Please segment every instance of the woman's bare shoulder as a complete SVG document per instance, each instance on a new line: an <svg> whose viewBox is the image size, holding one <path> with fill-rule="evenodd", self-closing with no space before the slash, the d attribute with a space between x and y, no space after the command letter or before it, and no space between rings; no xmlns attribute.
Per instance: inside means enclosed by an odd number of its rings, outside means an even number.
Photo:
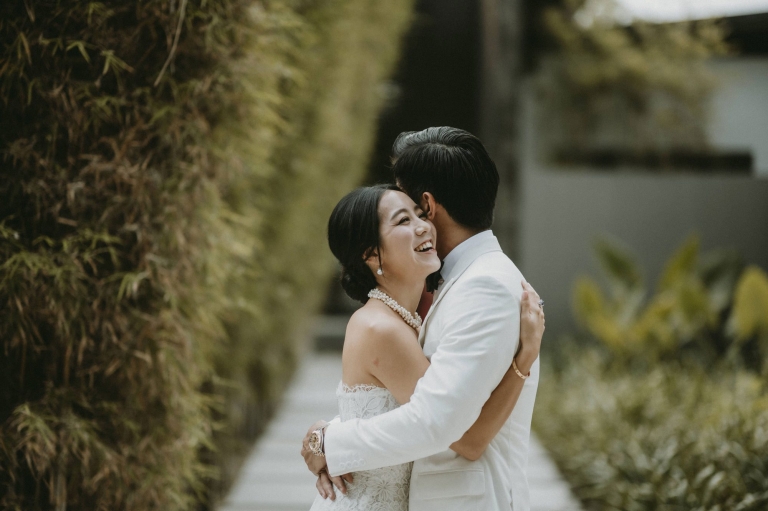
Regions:
<svg viewBox="0 0 768 511"><path fill-rule="evenodd" d="M402 339L413 338L414 330L400 318L392 314L389 310L382 307L370 306L364 306L353 314L348 323L345 338L345 344L356 345L363 347L379 347L384 344L395 343Z"/></svg>

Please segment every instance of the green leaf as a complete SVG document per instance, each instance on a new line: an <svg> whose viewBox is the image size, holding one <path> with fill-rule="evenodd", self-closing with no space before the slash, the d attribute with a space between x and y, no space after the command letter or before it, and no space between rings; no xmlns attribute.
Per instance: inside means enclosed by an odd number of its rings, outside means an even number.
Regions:
<svg viewBox="0 0 768 511"><path fill-rule="evenodd" d="M90 64L90 57L88 53L86 48L87 44L83 41L72 41L66 48L66 52L76 47L80 53L83 57L86 62Z"/></svg>
<svg viewBox="0 0 768 511"><path fill-rule="evenodd" d="M99 53L105 58L102 75L104 75L111 70L116 75L123 71L133 72L133 68L115 55L113 50L104 50Z"/></svg>
<svg viewBox="0 0 768 511"><path fill-rule="evenodd" d="M27 38L23 32L19 32L18 35L19 46L23 49L25 55L26 55L28 63L31 64L32 62L30 47Z"/></svg>
<svg viewBox="0 0 768 511"><path fill-rule="evenodd" d="M691 235L673 255L666 265L661 277L658 287L659 291L664 291L673 288L681 283L690 276L696 272L699 249L699 237L696 235Z"/></svg>
<svg viewBox="0 0 768 511"><path fill-rule="evenodd" d="M720 312L728 308L731 304L735 286L744 268L744 263L742 258L736 251L732 250L718 250L702 255L699 267L699 274L704 285L708 290L710 302L713 309Z"/></svg>
<svg viewBox="0 0 768 511"><path fill-rule="evenodd" d="M581 323L586 324L595 316L604 313L605 303L602 293L598 285L593 279L586 277L579 277L575 283L573 288L572 303L575 318Z"/></svg>
<svg viewBox="0 0 768 511"><path fill-rule="evenodd" d="M744 272L736 287L731 319L736 335L741 341L756 335L763 335L768 336L768 274L757 266L750 266Z"/></svg>
<svg viewBox="0 0 768 511"><path fill-rule="evenodd" d="M139 287L142 281L148 278L149 274L146 272L140 272L136 273L125 273L122 277L117 297L118 301L123 299L125 297L134 297L137 295Z"/></svg>
<svg viewBox="0 0 768 511"><path fill-rule="evenodd" d="M616 242L611 242L605 239L600 239L595 244L595 249L599 262L601 266L613 283L627 289L633 289L642 286L642 278L637 264L628 251L621 247Z"/></svg>

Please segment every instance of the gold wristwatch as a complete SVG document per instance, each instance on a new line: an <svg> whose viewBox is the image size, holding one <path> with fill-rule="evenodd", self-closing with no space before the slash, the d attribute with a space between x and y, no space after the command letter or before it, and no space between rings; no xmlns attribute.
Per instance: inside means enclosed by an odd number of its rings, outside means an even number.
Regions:
<svg viewBox="0 0 768 511"><path fill-rule="evenodd" d="M324 457L324 428L319 428L311 433L308 444L310 450L314 455Z"/></svg>

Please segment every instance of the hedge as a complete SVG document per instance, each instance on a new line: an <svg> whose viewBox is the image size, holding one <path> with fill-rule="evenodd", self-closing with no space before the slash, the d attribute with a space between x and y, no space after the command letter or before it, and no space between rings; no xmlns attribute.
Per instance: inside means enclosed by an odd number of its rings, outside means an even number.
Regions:
<svg viewBox="0 0 768 511"><path fill-rule="evenodd" d="M411 14L411 0L382 3L369 0L246 1L241 0L5 2L0 6L0 339L0 506L4 509L192 509L208 499L212 487L227 485L240 447L254 437L264 414L273 406L300 351L306 320L316 308L333 267L324 242L324 223L336 199L362 179L381 101L377 86L391 70Z"/></svg>
<svg viewBox="0 0 768 511"><path fill-rule="evenodd" d="M544 366L534 417L534 429L551 454L587 511L674 511L678 510L763 511L768 505L768 384L752 372L719 370L709 373L699 368L666 363L640 374L609 363L594 350L581 348L569 352L567 365L556 370L551 366Z"/></svg>

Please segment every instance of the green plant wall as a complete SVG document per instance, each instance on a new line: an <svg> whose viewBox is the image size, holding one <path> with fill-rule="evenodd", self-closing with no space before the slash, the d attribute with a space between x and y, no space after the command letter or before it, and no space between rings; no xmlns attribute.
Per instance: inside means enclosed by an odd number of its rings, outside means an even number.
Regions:
<svg viewBox="0 0 768 511"><path fill-rule="evenodd" d="M411 15L410 0L381 3L368 0L292 1L114 1L103 2L13 1L0 5L0 437L0 506L4 509L192 509L223 491L237 463L236 453L253 438L278 397L300 352L306 321L316 308L333 267L325 243L325 221L338 198L362 179L381 101L378 86L391 71Z"/></svg>

